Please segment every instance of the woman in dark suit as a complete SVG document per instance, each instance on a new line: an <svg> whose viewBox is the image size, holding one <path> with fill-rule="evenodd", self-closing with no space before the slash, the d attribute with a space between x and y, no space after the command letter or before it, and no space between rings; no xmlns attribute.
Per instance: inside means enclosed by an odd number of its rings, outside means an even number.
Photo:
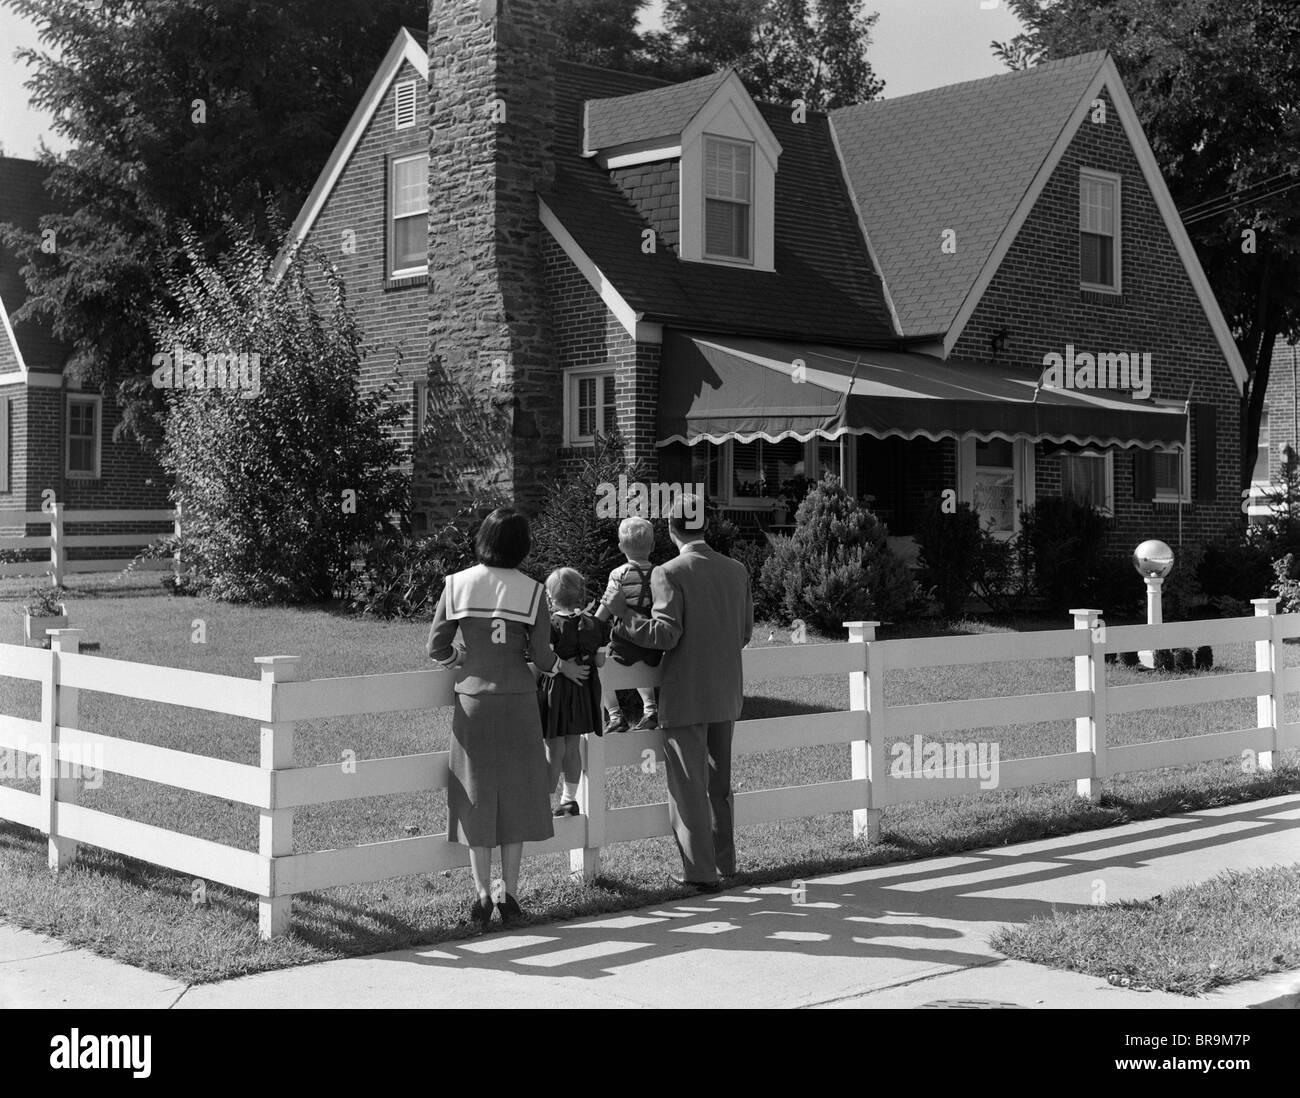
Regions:
<svg viewBox="0 0 1300 1098"><path fill-rule="evenodd" d="M532 664L544 672L562 673L575 682L584 681L590 669L556 657L550 646L550 620L542 585L516 570L531 548L527 517L512 508L499 508L486 517L475 538L478 565L447 577L427 641L427 654L443 668L457 668L448 789L448 839L468 845L477 896L470 916L484 926L491 920L491 848L499 846L506 896L500 906L503 922L515 922L524 915L515 897L524 841L546 840L554 835L546 759ZM452 647L458 632L461 644Z"/></svg>

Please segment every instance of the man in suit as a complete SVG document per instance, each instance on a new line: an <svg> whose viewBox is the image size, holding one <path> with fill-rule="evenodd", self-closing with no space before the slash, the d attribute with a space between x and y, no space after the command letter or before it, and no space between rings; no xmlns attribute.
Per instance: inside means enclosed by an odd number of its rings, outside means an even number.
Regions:
<svg viewBox="0 0 1300 1098"><path fill-rule="evenodd" d="M722 888L720 878L735 874L730 754L735 723L743 704L742 650L750 641L753 625L753 603L746 567L709 547L704 539L705 507L699 497L681 497L669 516L669 531L679 556L651 571L653 602L649 617L631 614L619 590L607 590L604 602L622 621L628 638L644 647L664 650L659 718L664 738L671 821L684 865L684 878L672 877L673 882L712 891Z"/></svg>

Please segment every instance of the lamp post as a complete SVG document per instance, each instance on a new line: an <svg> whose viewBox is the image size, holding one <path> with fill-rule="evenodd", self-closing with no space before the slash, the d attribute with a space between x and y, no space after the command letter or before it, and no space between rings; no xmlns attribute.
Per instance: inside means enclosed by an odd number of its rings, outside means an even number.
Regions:
<svg viewBox="0 0 1300 1098"><path fill-rule="evenodd" d="M1169 574L1174 564L1174 553L1167 544L1157 540L1148 540L1140 544L1134 551L1132 560L1135 568L1144 579L1147 590L1147 624L1162 624L1162 589L1163 579ZM1141 664L1148 668L1154 668L1153 650L1140 650L1139 657Z"/></svg>

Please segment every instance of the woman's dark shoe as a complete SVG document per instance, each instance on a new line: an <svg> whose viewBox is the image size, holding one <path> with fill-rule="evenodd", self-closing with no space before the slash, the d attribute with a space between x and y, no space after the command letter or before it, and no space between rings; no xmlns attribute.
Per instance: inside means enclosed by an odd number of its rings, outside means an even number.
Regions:
<svg viewBox="0 0 1300 1098"><path fill-rule="evenodd" d="M485 900L477 897L470 910L471 919L484 928L490 923L494 906L490 896Z"/></svg>
<svg viewBox="0 0 1300 1098"><path fill-rule="evenodd" d="M496 905L501 913L503 923L508 926L516 925L524 920L525 914L516 899L511 895L507 893L504 900Z"/></svg>
<svg viewBox="0 0 1300 1098"><path fill-rule="evenodd" d="M564 800L553 812L553 817L576 816L580 814L579 804L575 801L569 800Z"/></svg>

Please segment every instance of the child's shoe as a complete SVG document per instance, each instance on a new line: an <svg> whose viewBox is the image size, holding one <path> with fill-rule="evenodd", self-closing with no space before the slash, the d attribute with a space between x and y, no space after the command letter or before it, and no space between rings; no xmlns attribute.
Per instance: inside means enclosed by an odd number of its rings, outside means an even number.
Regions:
<svg viewBox="0 0 1300 1098"><path fill-rule="evenodd" d="M575 816L579 815L579 804L575 801L567 800L561 802L553 812L553 817Z"/></svg>
<svg viewBox="0 0 1300 1098"><path fill-rule="evenodd" d="M626 732L630 729L627 720L624 714L620 713L615 717L610 717L604 727L601 734L606 735Z"/></svg>
<svg viewBox="0 0 1300 1098"><path fill-rule="evenodd" d="M658 729L659 725L658 719L656 711L647 711L635 724L631 726L631 731L645 731Z"/></svg>

